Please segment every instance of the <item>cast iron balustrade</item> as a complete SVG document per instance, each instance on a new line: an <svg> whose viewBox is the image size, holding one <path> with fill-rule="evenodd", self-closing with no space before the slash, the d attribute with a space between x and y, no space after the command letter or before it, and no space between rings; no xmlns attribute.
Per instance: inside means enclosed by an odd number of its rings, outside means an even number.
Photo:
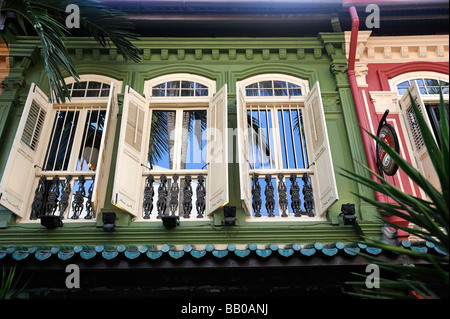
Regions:
<svg viewBox="0 0 450 319"><path fill-rule="evenodd" d="M274 217L278 216L284 218L292 216L297 217L306 216L311 217L315 216L314 208L313 189L312 191L311 179L308 173L304 173L301 177L294 173L289 174L277 173L260 175L257 173L253 173L251 178L252 182L252 202L253 216L258 218L263 217Z"/></svg>
<svg viewBox="0 0 450 319"><path fill-rule="evenodd" d="M152 217L158 219L165 215L179 216L188 219L194 216L197 218L203 218L205 214L206 204L206 179L202 174L195 176L187 174L183 176L179 174L168 175L164 174L151 174L145 177L143 199L143 219L151 219Z"/></svg>
<svg viewBox="0 0 450 319"><path fill-rule="evenodd" d="M90 219L94 217L92 205L92 195L94 183L94 176L88 176L80 175L74 178L72 175L68 175L62 179L57 175L49 179L50 175L41 175L36 188L34 198L31 207L30 219L35 220L44 215L54 215L76 220L81 218Z"/></svg>

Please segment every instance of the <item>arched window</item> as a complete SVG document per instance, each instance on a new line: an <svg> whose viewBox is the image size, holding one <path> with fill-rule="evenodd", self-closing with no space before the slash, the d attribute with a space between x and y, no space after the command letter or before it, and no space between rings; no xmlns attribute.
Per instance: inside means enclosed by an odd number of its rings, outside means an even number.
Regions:
<svg viewBox="0 0 450 319"><path fill-rule="evenodd" d="M70 92L70 97L108 97L110 89L110 83L104 83L96 81L83 81L77 83L77 82L69 84L67 86Z"/></svg>
<svg viewBox="0 0 450 319"><path fill-rule="evenodd" d="M121 85L120 81L102 76L92 75L82 75L78 83L72 78L66 79L72 98L64 103L50 103L45 95L36 85L32 83L16 135L17 142L14 143L2 181L2 192L8 196L15 198L16 202L10 209L25 220L38 220L43 216L58 216L67 221L93 219L100 210L105 194L108 174L104 174L111 159L105 154L112 150L113 143L106 143L107 136L111 140L115 134L113 122L118 110L116 94Z"/></svg>
<svg viewBox="0 0 450 319"><path fill-rule="evenodd" d="M115 89L117 92L121 92L122 86L121 82L109 77L97 75L81 75L79 81L77 82L72 78L66 78L66 84L72 98L108 98L111 88L111 83L114 83Z"/></svg>
<svg viewBox="0 0 450 319"><path fill-rule="evenodd" d="M445 81L437 79L431 78L414 78L416 79L407 80L401 83L397 84L397 90L399 95L405 94L414 81L417 85L421 94L426 95L434 94L438 94L441 87L443 94L449 94L449 83Z"/></svg>
<svg viewBox="0 0 450 319"><path fill-rule="evenodd" d="M204 96L208 96L208 87L200 83L192 81L185 81L180 80L176 81L170 81L161 83L156 85L152 87L152 97L183 97Z"/></svg>
<svg viewBox="0 0 450 319"><path fill-rule="evenodd" d="M114 204L143 221L157 221L165 215L175 216L186 221L210 217L212 212L228 201L227 127L227 86L222 87L217 94L215 81L192 74L170 74L145 81L144 92L146 99L129 87L125 91L122 125L118 152L122 155L117 161L114 189Z"/></svg>
<svg viewBox="0 0 450 319"><path fill-rule="evenodd" d="M310 91L307 81L297 78L280 74L263 74L237 83L237 102L239 151L241 196L251 220L286 220L303 216L303 220L315 220L325 218L325 212L337 199L337 190L335 182L320 90L318 81Z"/></svg>
<svg viewBox="0 0 450 319"><path fill-rule="evenodd" d="M302 96L302 92L301 85L286 81L280 80L265 80L246 85L245 90L246 96Z"/></svg>
<svg viewBox="0 0 450 319"><path fill-rule="evenodd" d="M440 183L432 164L421 133L412 105L410 94L424 117L424 118L434 135L436 142L440 145L440 137L439 133L440 119L442 115L439 110L440 90L441 88L444 99L447 112L444 116L448 118L449 112L449 76L445 74L441 74L433 72L410 72L398 76L390 80L391 89L399 95L398 99L402 118L402 124L407 134L406 139L409 143L409 147L414 155L414 164L423 175L438 189L440 189Z"/></svg>
<svg viewBox="0 0 450 319"><path fill-rule="evenodd" d="M185 73L178 73L158 77L150 80L145 81L144 95L148 98L168 98L172 100L178 98L187 99L205 98L213 96L216 91L215 81L206 78L201 76Z"/></svg>

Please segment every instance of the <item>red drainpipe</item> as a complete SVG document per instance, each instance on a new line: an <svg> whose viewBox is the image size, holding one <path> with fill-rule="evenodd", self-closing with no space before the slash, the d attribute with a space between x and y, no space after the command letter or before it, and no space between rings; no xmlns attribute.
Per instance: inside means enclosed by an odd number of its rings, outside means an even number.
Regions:
<svg viewBox="0 0 450 319"><path fill-rule="evenodd" d="M375 155L371 143L370 137L365 130L369 131L366 122L364 115L364 109L358 89L355 73L355 66L357 42L359 26L359 19L356 8L353 6L349 8L352 23L349 58L348 63L348 69L347 71L352 94L358 119L360 125L360 129L369 168L374 172L378 172L378 168L376 164ZM379 192L375 192L376 201L386 202L385 196ZM380 182L374 174L370 174L372 180Z"/></svg>

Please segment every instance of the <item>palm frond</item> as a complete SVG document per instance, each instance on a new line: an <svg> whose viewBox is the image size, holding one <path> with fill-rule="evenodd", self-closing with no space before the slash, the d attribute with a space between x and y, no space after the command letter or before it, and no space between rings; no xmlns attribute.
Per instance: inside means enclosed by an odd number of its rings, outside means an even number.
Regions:
<svg viewBox="0 0 450 319"><path fill-rule="evenodd" d="M118 52L126 61L130 59L137 63L141 60L140 53L140 49L133 44L130 40L138 40L138 35L133 32L134 27L130 20L126 18L125 14L119 10L113 9L96 1L77 1L76 4L80 9L80 32L95 39L95 41L104 47L110 47L111 43L117 48ZM65 8L69 5L75 3L71 0L29 0L30 2L40 6L52 12L61 19L65 19L66 15Z"/></svg>
<svg viewBox="0 0 450 319"><path fill-rule="evenodd" d="M44 57L44 68L48 77L50 92L55 94L50 94L50 99L56 98L57 102L64 101L64 97L69 96L69 91L64 81L64 78L61 72L60 67L67 71L75 79L79 78L73 62L70 57L65 45L67 30L65 26L50 16L48 12L39 7L34 5L30 1L5 0L2 6L2 10L7 11L14 12L20 21L24 20L29 22L36 32L40 40ZM24 28L24 22L19 24Z"/></svg>
<svg viewBox="0 0 450 319"><path fill-rule="evenodd" d="M5 267L3 267L2 272L0 283L0 299L13 299L17 297L26 287L31 279L30 277L23 286L19 288L16 288L20 280L22 274L21 272L17 278L16 275L16 266L13 266L7 273Z"/></svg>
<svg viewBox="0 0 450 319"><path fill-rule="evenodd" d="M383 285L390 288L386 294L376 291L364 289L357 295L367 297L369 293L371 298L379 296L392 298L402 296L399 291L413 291L422 297L440 298L448 296L448 286L449 282L448 263L449 241L448 233L449 215L449 178L448 174L449 148L449 130L448 121L441 91L440 100L440 146L436 141L422 114L411 95L412 107L426 147L434 167L439 177L442 192L435 188L427 179L393 149L371 133L367 132L386 153L394 160L401 170L416 184L422 189L427 196L426 200L404 192L375 172L363 165L364 169L375 175L379 182L344 169L341 175L389 197L393 202L380 202L359 194L354 194L364 201L373 205L385 216L397 216L409 222L411 226L402 226L396 225L386 220L386 224L433 243L438 246L448 254L445 258L415 251L377 241L366 239L362 240L365 244L398 254L403 254L417 260L422 261L423 265L414 267L396 264L388 263L375 256L364 256L391 274L397 274L397 278L391 281L383 281ZM360 281L357 285L365 285Z"/></svg>
<svg viewBox="0 0 450 319"><path fill-rule="evenodd" d="M73 0L4 0L1 10L7 12L14 12L21 27L26 35L27 32L25 22L29 23L37 34L41 43L44 60L44 68L48 77L50 93L49 99L59 102L65 102L65 98L70 98L69 91L64 81L62 70L64 70L78 82L79 77L74 64L68 52L66 44L69 31L63 23L67 16L65 10L68 5L73 4ZM103 47L114 45L125 61L130 59L136 62L140 61L140 50L129 40L137 40L137 35L132 32L133 25L122 12L110 8L98 2L85 0L76 2L80 9L80 30L71 29L71 32L78 32L82 35L92 37Z"/></svg>

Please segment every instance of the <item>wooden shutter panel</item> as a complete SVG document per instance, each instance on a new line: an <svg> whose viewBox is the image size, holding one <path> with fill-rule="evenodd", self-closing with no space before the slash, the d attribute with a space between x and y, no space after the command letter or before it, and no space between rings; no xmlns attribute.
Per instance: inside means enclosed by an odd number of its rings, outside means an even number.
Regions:
<svg viewBox="0 0 450 319"><path fill-rule="evenodd" d="M116 89L112 81L110 89L103 130L100 146L98 160L95 177L95 183L93 188L92 199L93 210L98 213L100 208L99 201L104 198L103 196L106 189L105 173L109 175L109 171L113 146L108 144L114 142L114 133L110 135L116 122L116 118L118 110L117 96ZM108 149L108 155L106 154Z"/></svg>
<svg viewBox="0 0 450 319"><path fill-rule="evenodd" d="M227 85L225 84L219 92L217 92L210 102L208 111L209 113L207 125L208 178L207 181L207 203L206 208L207 214L211 214L217 209L227 204L229 200L228 179L228 134L227 130L228 126L227 111Z"/></svg>
<svg viewBox="0 0 450 319"><path fill-rule="evenodd" d="M239 167L240 177L240 196L243 207L247 215L252 215L252 209L251 188L249 172L249 154L248 127L247 112L244 94L244 92L239 89L239 84L237 84L237 127L238 131L237 135Z"/></svg>
<svg viewBox="0 0 450 319"><path fill-rule="evenodd" d="M125 92L119 141L113 192L112 204L126 211L135 216L139 214L140 207L139 202L142 180L142 167L141 165L144 161L144 129L148 127L148 103L145 98L128 86L127 85Z"/></svg>
<svg viewBox="0 0 450 319"><path fill-rule="evenodd" d="M414 80L413 83L407 92L402 97L400 100L401 111L408 133L411 142L416 163L419 170L436 189L441 190L440 182L429 155L426 147L412 107L411 100L408 92L410 92L425 120L430 130L433 132L432 127L430 122L418 87Z"/></svg>
<svg viewBox="0 0 450 319"><path fill-rule="evenodd" d="M307 144L308 158L311 167L314 171L313 177L313 192L314 196L316 213L320 216L324 214L329 208L333 204L338 200L338 194L330 148L325 118L319 84L317 81L306 97L305 104L305 123Z"/></svg>
<svg viewBox="0 0 450 319"><path fill-rule="evenodd" d="M30 89L19 124L2 179L0 186L0 204L20 217L24 217L27 213L31 211L31 203L33 196L35 184L36 170L35 165L41 165L42 157L51 128L51 116L52 104L48 102L48 98L33 82Z"/></svg>

